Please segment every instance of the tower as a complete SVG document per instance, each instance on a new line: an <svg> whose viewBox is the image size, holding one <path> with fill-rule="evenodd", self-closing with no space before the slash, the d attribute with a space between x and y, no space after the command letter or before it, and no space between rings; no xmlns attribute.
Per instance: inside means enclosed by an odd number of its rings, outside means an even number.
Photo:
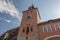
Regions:
<svg viewBox="0 0 60 40"><path fill-rule="evenodd" d="M18 35L17 40L39 40L38 33L38 28L37 24L40 22L40 18L39 14L38 9L34 7L34 5L31 6L27 9L29 10L23 11L22 21L21 24Z"/></svg>

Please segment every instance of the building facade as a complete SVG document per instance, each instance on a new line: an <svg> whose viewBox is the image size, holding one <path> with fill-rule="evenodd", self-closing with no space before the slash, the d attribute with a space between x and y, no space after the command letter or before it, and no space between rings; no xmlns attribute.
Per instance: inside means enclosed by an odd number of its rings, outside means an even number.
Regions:
<svg viewBox="0 0 60 40"><path fill-rule="evenodd" d="M55 21L54 23L53 20L47 21L49 22L42 23L40 24L41 17L40 17L37 7L36 9L33 5L29 7L28 10L24 11L23 12L22 23L20 27L18 35L17 40L58 40L59 39L60 40L60 36L59 38L60 34L60 22L59 21L57 22Z"/></svg>
<svg viewBox="0 0 60 40"><path fill-rule="evenodd" d="M9 32L7 32L3 35L5 36L2 36L0 37L2 40L60 40L60 19L56 19L43 22L40 22L41 19L38 9L33 6L35 5L33 5L29 7L28 10L23 11L23 14L21 23L20 27L10 31L12 31L11 35ZM18 29L20 30L15 30ZM12 37L10 36L13 35ZM18 32L17 33L17 31L18 31ZM15 34L15 35L14 36L14 34ZM2 37L3 38L1 38L1 37ZM10 39L10 37L11 37L11 38Z"/></svg>

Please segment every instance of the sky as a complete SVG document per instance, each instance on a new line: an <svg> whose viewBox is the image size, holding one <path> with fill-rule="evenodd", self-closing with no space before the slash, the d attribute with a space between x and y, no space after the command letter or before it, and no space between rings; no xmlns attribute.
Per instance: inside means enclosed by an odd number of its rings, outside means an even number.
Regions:
<svg viewBox="0 0 60 40"><path fill-rule="evenodd" d="M32 5L33 2L34 6L38 8L41 18L41 22L42 22L54 19L60 18L60 0L0 0L0 35L1 35L8 30L21 26L20 25L23 13L21 12L28 9L28 7Z"/></svg>

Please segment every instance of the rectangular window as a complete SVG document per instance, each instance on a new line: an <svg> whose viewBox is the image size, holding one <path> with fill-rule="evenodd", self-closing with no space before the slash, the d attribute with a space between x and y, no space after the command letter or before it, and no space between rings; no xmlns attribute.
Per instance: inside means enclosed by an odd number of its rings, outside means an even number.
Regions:
<svg viewBox="0 0 60 40"><path fill-rule="evenodd" d="M51 27L49 26L47 26L47 31L51 31Z"/></svg>
<svg viewBox="0 0 60 40"><path fill-rule="evenodd" d="M44 28L44 32L47 32L47 30L45 26Z"/></svg>
<svg viewBox="0 0 60 40"><path fill-rule="evenodd" d="M51 31L51 27L50 26L46 26L42 29L44 29L44 32L48 32Z"/></svg>
<svg viewBox="0 0 60 40"><path fill-rule="evenodd" d="M60 30L60 25L55 25L55 29L57 30Z"/></svg>

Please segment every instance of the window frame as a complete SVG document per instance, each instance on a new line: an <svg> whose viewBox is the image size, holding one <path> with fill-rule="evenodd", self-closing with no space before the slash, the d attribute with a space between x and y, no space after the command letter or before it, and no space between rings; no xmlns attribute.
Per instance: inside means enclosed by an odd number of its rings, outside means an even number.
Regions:
<svg viewBox="0 0 60 40"><path fill-rule="evenodd" d="M43 33L44 31L45 33L44 28L45 27L46 27L46 30L48 31L45 31L48 32L52 31L51 25L48 25L46 26L43 27ZM47 26L48 27L49 26L51 30L49 31L48 30Z"/></svg>
<svg viewBox="0 0 60 40"><path fill-rule="evenodd" d="M59 24L55 24L54 27L56 31L58 29L56 29L56 25L58 25L59 27L60 24ZM59 28L58 31L59 29L60 31L60 26Z"/></svg>
<svg viewBox="0 0 60 40"><path fill-rule="evenodd" d="M46 26L43 27L43 32L46 32L44 31L44 27L46 28ZM46 29L47 30L47 29Z"/></svg>

